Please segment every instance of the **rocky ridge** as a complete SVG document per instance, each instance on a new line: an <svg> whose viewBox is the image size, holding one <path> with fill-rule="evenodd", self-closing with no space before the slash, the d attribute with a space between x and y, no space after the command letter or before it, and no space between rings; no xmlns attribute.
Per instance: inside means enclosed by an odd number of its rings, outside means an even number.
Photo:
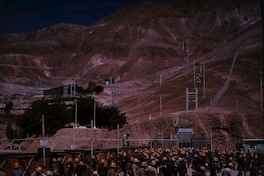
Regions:
<svg viewBox="0 0 264 176"><path fill-rule="evenodd" d="M41 88L46 89L70 83L74 76L79 85L86 86L89 80L101 84L105 78L114 77L119 78L115 85L106 86L103 94L93 97L98 101L108 104L114 104L127 113L128 119L127 129L135 132L135 138L140 138L144 135L151 136L146 124L150 115L155 119L155 130L160 135L162 131L161 127L167 129L166 136L173 131L177 112L185 110L186 98L185 87L193 87L193 62L205 63L206 69L206 93L204 99L202 93L203 84L197 84L199 91L199 108L182 114L179 123L180 127L193 127L198 137L204 136L208 139L211 130L215 131L214 138L215 144L224 146L226 142L234 141L233 148L244 132L244 137L253 138L262 138L264 124L260 107L259 73L262 68L263 48L260 7L258 1L229 1L214 1L214 7L211 1L188 1L188 3L158 3L144 2L120 10L100 20L92 26L85 27L67 24L60 24L28 34L12 34L0 37L0 73L1 91L3 95L34 90L34 82L38 76L41 80ZM238 55L228 89L213 111L209 111L210 101L224 84L228 76L235 52ZM187 57L186 47L188 42L189 64L189 69L184 69L182 56ZM162 116L160 116L160 74L162 78ZM185 52L181 49L184 41Z"/></svg>

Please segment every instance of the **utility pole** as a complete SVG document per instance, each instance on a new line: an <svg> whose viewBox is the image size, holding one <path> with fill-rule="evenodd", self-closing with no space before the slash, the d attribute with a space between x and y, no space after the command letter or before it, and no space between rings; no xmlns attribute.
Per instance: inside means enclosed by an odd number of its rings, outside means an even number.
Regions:
<svg viewBox="0 0 264 176"><path fill-rule="evenodd" d="M262 72L260 69L260 94L261 98L260 96L261 100L261 104L260 107L261 105L260 109L261 107L261 112L263 112L263 89L262 85L263 81L262 83L263 77L262 76Z"/></svg>
<svg viewBox="0 0 264 176"><path fill-rule="evenodd" d="M72 132L72 142L71 149L75 149L74 141L75 135L75 125L73 125Z"/></svg>
<svg viewBox="0 0 264 176"><path fill-rule="evenodd" d="M111 90L112 96L112 105L115 106L115 78L110 77L110 84L112 87L112 92Z"/></svg>
<svg viewBox="0 0 264 176"><path fill-rule="evenodd" d="M92 127L96 128L96 119L95 121L96 115L96 104L94 100L94 126Z"/></svg>
<svg viewBox="0 0 264 176"><path fill-rule="evenodd" d="M238 106L238 99L236 99L236 111L238 112L239 111Z"/></svg>
<svg viewBox="0 0 264 176"><path fill-rule="evenodd" d="M76 95L76 79L74 79L74 98Z"/></svg>
<svg viewBox="0 0 264 176"><path fill-rule="evenodd" d="M93 153L93 120L91 120L91 156L95 155Z"/></svg>
<svg viewBox="0 0 264 176"><path fill-rule="evenodd" d="M77 100L73 100L75 101L75 129L77 126Z"/></svg>
<svg viewBox="0 0 264 176"><path fill-rule="evenodd" d="M36 93L40 94L39 93L39 89L41 85L41 81L39 77L40 76L36 76L35 85L35 89Z"/></svg>
<svg viewBox="0 0 264 176"><path fill-rule="evenodd" d="M206 73L205 68L205 63L203 63L203 98L205 98L205 84L206 80L205 79L205 71Z"/></svg>
<svg viewBox="0 0 264 176"><path fill-rule="evenodd" d="M75 120L72 131L72 142L71 149L76 149L75 142L74 143L75 138L74 140L75 136L75 128L77 128L77 101L75 98L74 102L75 106Z"/></svg>
<svg viewBox="0 0 264 176"><path fill-rule="evenodd" d="M42 115L42 131L43 145L44 143L43 148L43 165L46 166L46 162L45 157L46 159L45 146L45 126L44 119L44 115Z"/></svg>
<svg viewBox="0 0 264 176"><path fill-rule="evenodd" d="M210 135L210 139L211 145L210 143L211 146L211 150L213 147L212 135L212 131L211 129Z"/></svg>
<svg viewBox="0 0 264 176"><path fill-rule="evenodd" d="M162 86L161 73L160 76L160 115L162 115Z"/></svg>
<svg viewBox="0 0 264 176"><path fill-rule="evenodd" d="M71 91L70 89L71 97L75 96L73 97L75 97L76 93L76 82L75 78L72 78L71 81L71 89L70 87Z"/></svg>
<svg viewBox="0 0 264 176"><path fill-rule="evenodd" d="M188 41L186 44L186 48L187 54L186 52L187 64L187 70L189 70L189 62L188 49Z"/></svg>
<svg viewBox="0 0 264 176"><path fill-rule="evenodd" d="M117 124L117 156L119 153L119 124Z"/></svg>

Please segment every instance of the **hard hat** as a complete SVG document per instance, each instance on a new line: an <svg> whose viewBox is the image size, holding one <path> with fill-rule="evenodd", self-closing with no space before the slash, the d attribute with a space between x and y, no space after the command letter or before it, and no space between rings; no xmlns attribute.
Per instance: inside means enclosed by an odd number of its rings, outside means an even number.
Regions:
<svg viewBox="0 0 264 176"><path fill-rule="evenodd" d="M60 156L57 160L58 162L62 161L62 158Z"/></svg>
<svg viewBox="0 0 264 176"><path fill-rule="evenodd" d="M37 172L42 173L42 168L41 167L37 167L36 170Z"/></svg>
<svg viewBox="0 0 264 176"><path fill-rule="evenodd" d="M19 168L19 164L17 162L14 164L14 168Z"/></svg>
<svg viewBox="0 0 264 176"><path fill-rule="evenodd" d="M105 164L106 160L105 162L105 159L102 159L100 163L103 164Z"/></svg>
<svg viewBox="0 0 264 176"><path fill-rule="evenodd" d="M72 162L72 158L70 156L67 161L70 162Z"/></svg>
<svg viewBox="0 0 264 176"><path fill-rule="evenodd" d="M116 165L113 161L110 165L110 167L114 167L115 169Z"/></svg>
<svg viewBox="0 0 264 176"><path fill-rule="evenodd" d="M83 161L81 161L80 160L79 165L84 165Z"/></svg>
<svg viewBox="0 0 264 176"><path fill-rule="evenodd" d="M180 156L178 159L179 161L183 161L183 160Z"/></svg>
<svg viewBox="0 0 264 176"><path fill-rule="evenodd" d="M136 158L134 158L133 162L135 163L139 163L140 161Z"/></svg>
<svg viewBox="0 0 264 176"><path fill-rule="evenodd" d="M53 157L52 162L56 162L57 161L55 157L54 159Z"/></svg>
<svg viewBox="0 0 264 176"><path fill-rule="evenodd" d="M147 166L147 162L145 161L144 160L141 164L141 166L146 167Z"/></svg>
<svg viewBox="0 0 264 176"><path fill-rule="evenodd" d="M156 161L154 160L152 160L150 164L153 166L156 165Z"/></svg>
<svg viewBox="0 0 264 176"><path fill-rule="evenodd" d="M229 167L233 168L234 167L233 163L230 162L228 165Z"/></svg>

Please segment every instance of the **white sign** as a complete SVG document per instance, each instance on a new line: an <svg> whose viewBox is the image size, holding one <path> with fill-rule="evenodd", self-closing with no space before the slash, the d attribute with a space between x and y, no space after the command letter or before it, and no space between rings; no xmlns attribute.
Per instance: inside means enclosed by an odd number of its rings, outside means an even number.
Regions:
<svg viewBox="0 0 264 176"><path fill-rule="evenodd" d="M77 148L77 145L71 145L71 149L73 150Z"/></svg>
<svg viewBox="0 0 264 176"><path fill-rule="evenodd" d="M48 140L40 140L40 146L43 147L48 146Z"/></svg>

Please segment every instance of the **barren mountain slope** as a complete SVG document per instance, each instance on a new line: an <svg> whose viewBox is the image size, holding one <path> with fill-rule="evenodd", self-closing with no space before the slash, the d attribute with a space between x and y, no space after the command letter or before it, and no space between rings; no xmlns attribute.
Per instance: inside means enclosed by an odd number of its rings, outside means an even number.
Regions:
<svg viewBox="0 0 264 176"><path fill-rule="evenodd" d="M144 134L148 134L148 127L144 125L144 121L148 122L150 115L155 121L157 133L161 134L164 129L173 129L177 111L183 113L179 123L183 127L193 127L198 136L204 135L208 138L210 130L214 127L217 143L222 145L228 140L238 141L244 131L247 137L261 138L263 133L263 115L260 109L260 72L263 68L263 49L261 17L259 1L252 0L216 1L206 0L202 1L192 1L168 3L144 2L122 9L102 19L93 25L86 27L67 24L60 24L28 34L13 34L0 36L0 70L1 94L22 93L17 85L33 89L36 77L39 77L42 83L40 87L45 89L70 83L74 76L79 85L86 87L90 80L102 85L105 78L114 77L118 78L116 84L105 87L104 93L98 96L94 96L96 100L106 104L112 104L117 106L128 115L128 125L126 129L136 132L139 138ZM199 90L199 109L192 112L183 112L186 108L186 87L193 88L194 81L193 62L199 62L205 64L205 97L203 93L203 83L196 83ZM235 53L237 53L237 58L228 88L213 110L209 112L210 101L224 85L228 77ZM188 58L189 64L183 65L183 58ZM254 130L255 126L260 131Z"/></svg>
<svg viewBox="0 0 264 176"><path fill-rule="evenodd" d="M65 24L60 24L28 34L15 34L3 36L0 38L1 76L2 82L25 85L34 87L35 78L39 76L42 82L42 87L60 85L74 76L77 80L77 84L86 85L88 81L92 79L100 83L106 78L120 76L121 82L127 80L143 78L156 73L162 70L182 65L182 43L188 44L188 55L190 59L190 63L197 59L212 53L214 57L221 59L232 56L234 52L240 48L245 52L251 51L252 47L247 46L253 42L256 48L261 45L259 42L261 38L260 17L260 8L258 4L253 1L246 1L242 3L238 3L227 7L220 3L218 8L209 8L210 2L204 1L204 3L194 3L190 0L189 4L173 3L156 3L146 2L125 8L99 21L94 25L87 27ZM241 46L233 45L232 41L244 36L242 35L247 35L250 40L239 41ZM219 56L219 52L212 52L220 47L228 47L230 52L227 52ZM248 35L253 35L258 38L253 38ZM205 60L212 59L212 57Z"/></svg>

